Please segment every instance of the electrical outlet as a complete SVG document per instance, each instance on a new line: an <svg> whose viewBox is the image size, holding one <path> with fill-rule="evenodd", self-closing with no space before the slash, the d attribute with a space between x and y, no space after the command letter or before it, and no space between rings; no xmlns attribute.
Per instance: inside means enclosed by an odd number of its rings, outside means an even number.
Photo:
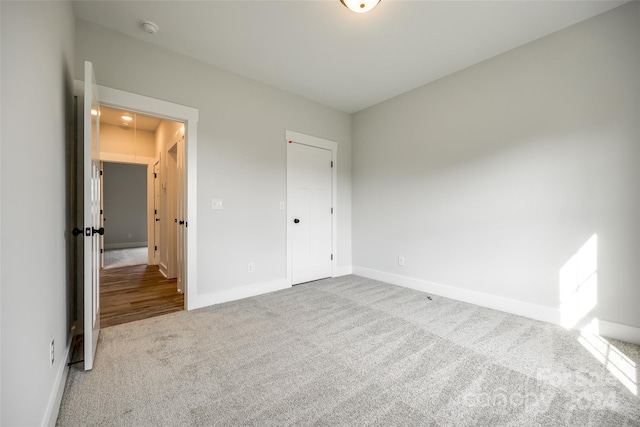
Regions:
<svg viewBox="0 0 640 427"><path fill-rule="evenodd" d="M211 202L211 210L221 210L223 205L222 204L222 200L220 199L212 199Z"/></svg>
<svg viewBox="0 0 640 427"><path fill-rule="evenodd" d="M399 256L398 259L398 265L401 266L405 266L405 258L403 256Z"/></svg>
<svg viewBox="0 0 640 427"><path fill-rule="evenodd" d="M50 344L50 367L53 366L55 359L55 343L53 339L52 340Z"/></svg>
<svg viewBox="0 0 640 427"><path fill-rule="evenodd" d="M253 263L249 263L247 269L248 273L253 273L254 271L254 265Z"/></svg>

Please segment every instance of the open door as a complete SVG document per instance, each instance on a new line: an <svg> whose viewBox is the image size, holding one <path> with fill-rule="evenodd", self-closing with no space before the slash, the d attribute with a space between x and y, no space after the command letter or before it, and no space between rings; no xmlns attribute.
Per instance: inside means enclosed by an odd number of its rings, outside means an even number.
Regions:
<svg viewBox="0 0 640 427"><path fill-rule="evenodd" d="M101 219L101 210L100 196L101 184L100 180L99 141L99 119L100 111L97 87L91 62L85 62L84 91L84 110L83 167L83 177L84 195L83 199L84 215L84 337L84 364L85 370L92 370L97 347L100 325L99 273L100 265L100 238L104 233L104 228L100 227Z"/></svg>
<svg viewBox="0 0 640 427"><path fill-rule="evenodd" d="M184 264L185 258L184 254L185 248L185 229L187 226L184 201L184 195L186 192L185 178L184 145L184 127L178 132L177 167L177 172L176 176L177 186L177 191L176 195L178 224L177 231L177 289L180 293L184 293L185 271Z"/></svg>

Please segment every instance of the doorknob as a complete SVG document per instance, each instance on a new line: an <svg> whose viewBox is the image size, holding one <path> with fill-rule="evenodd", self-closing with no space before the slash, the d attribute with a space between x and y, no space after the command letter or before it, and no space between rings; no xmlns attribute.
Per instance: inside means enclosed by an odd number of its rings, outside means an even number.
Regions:
<svg viewBox="0 0 640 427"><path fill-rule="evenodd" d="M85 232L84 231L76 227L74 227L74 229L72 231L73 236L76 237L79 235L81 235Z"/></svg>
<svg viewBox="0 0 640 427"><path fill-rule="evenodd" d="M179 223L181 225L182 225L186 222L184 220L180 220Z"/></svg>
<svg viewBox="0 0 640 427"><path fill-rule="evenodd" d="M294 223L296 223L296 224L300 222L300 220L296 218L295 220L294 218Z"/></svg>
<svg viewBox="0 0 640 427"><path fill-rule="evenodd" d="M101 227L98 229L92 228L92 235L95 235L96 233L100 235L104 235L104 229L105 228Z"/></svg>
<svg viewBox="0 0 640 427"><path fill-rule="evenodd" d="M161 220L159 218L155 218L156 223L157 222Z"/></svg>

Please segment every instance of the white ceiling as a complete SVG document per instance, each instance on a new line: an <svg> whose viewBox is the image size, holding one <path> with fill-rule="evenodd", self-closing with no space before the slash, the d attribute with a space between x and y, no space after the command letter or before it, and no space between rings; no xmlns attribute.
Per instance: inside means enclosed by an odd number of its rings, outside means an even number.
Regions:
<svg viewBox="0 0 640 427"><path fill-rule="evenodd" d="M279 88L349 113L355 112L445 76L623 4L628 1L562 0L460 1L384 0L371 12L359 15L348 10L338 0L228 1L211 0L205 1L128 1L99 0L74 2L77 17ZM160 30L154 37L140 30L141 20L150 20L159 25Z"/></svg>

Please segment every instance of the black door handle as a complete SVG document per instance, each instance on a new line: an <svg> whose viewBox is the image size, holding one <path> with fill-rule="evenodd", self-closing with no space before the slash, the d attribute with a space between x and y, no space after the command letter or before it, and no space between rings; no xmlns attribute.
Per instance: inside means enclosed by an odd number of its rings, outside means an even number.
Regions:
<svg viewBox="0 0 640 427"><path fill-rule="evenodd" d="M98 229L92 228L92 235L95 235L96 233L100 235L104 235L104 229L105 228L101 227Z"/></svg>
<svg viewBox="0 0 640 427"><path fill-rule="evenodd" d="M186 222L184 220L180 220L179 223L181 225L182 225Z"/></svg>
<svg viewBox="0 0 640 427"><path fill-rule="evenodd" d="M294 218L294 223L296 223L296 224L300 222L300 220L296 218L295 220Z"/></svg>
<svg viewBox="0 0 640 427"><path fill-rule="evenodd" d="M158 222L161 220L159 218L155 218L155 221Z"/></svg>
<svg viewBox="0 0 640 427"><path fill-rule="evenodd" d="M76 227L74 227L74 229L72 231L73 236L76 237L83 234L84 232L84 231Z"/></svg>

